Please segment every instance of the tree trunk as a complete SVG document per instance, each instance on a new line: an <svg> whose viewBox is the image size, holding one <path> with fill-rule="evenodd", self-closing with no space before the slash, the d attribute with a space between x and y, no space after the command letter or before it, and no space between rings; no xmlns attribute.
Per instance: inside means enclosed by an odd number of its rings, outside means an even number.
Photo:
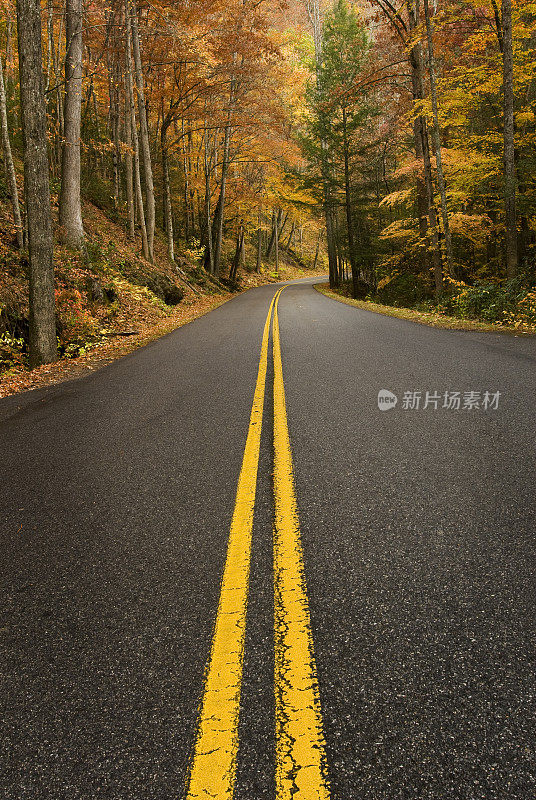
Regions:
<svg viewBox="0 0 536 800"><path fill-rule="evenodd" d="M110 121L113 144L112 161L113 182L114 190L114 209L118 211L121 198L121 137L120 133L121 129L121 110L119 84L121 76L116 56L116 37L114 32L113 42L114 50L111 55L111 61L108 66L109 82L109 91L111 103L110 112ZM112 23L114 26L114 31L117 24L116 19L112 17Z"/></svg>
<svg viewBox="0 0 536 800"><path fill-rule="evenodd" d="M207 254L206 252L207 261L206 265L210 274L214 274L213 236L212 229L211 206L211 191L210 178L212 166L212 158L209 154L209 140L208 131L205 131L204 138L204 166L205 188L205 196L204 201L206 228Z"/></svg>
<svg viewBox="0 0 536 800"><path fill-rule="evenodd" d="M244 234L243 221L241 221L237 238L235 253L229 276L231 282L235 284L242 255L244 244Z"/></svg>
<svg viewBox="0 0 536 800"><path fill-rule="evenodd" d="M323 200L323 208L326 226L326 233L329 268L329 280L331 288L335 287L337 272L337 254L335 236L335 223L330 182L331 174L328 149L325 141L321 138L321 169ZM322 15L319 0L307 0L306 6L309 19L313 32L315 55L317 87L319 79L319 67L321 63L322 49Z"/></svg>
<svg viewBox="0 0 536 800"><path fill-rule="evenodd" d="M326 224L326 235L328 258L329 283L331 288L335 288L336 284L337 268L337 251L335 233L335 215L332 206L331 193L327 190L324 197L324 213Z"/></svg>
<svg viewBox="0 0 536 800"><path fill-rule="evenodd" d="M437 300L442 295L443 286L442 263L438 229L437 213L435 208L429 143L425 117L420 112L414 123L414 131L416 138L416 152L421 154L423 161L426 208L432 243L432 253L434 273L435 293ZM424 98L424 84L421 46L417 42L410 51L410 59L413 99L421 102ZM408 7L410 23L410 30L414 31L418 24L415 10L408 2ZM421 235L424 226L421 218L420 227Z"/></svg>
<svg viewBox="0 0 536 800"><path fill-rule="evenodd" d="M433 120L432 134L436 159L437 179L440 196L447 266L449 275L454 276L452 244L446 194L446 189L443 170L437 94L433 40L433 24L430 17L428 0L424 0L425 19L427 35L428 55L428 61Z"/></svg>
<svg viewBox="0 0 536 800"><path fill-rule="evenodd" d="M275 210L272 210L271 219L271 231L270 236L266 250L265 256L266 260L270 259L274 244L275 244L275 234L276 218L276 214ZM282 210L277 211L278 215L282 215Z"/></svg>
<svg viewBox="0 0 536 800"><path fill-rule="evenodd" d="M170 185L169 162L167 140L167 132L169 125L165 121L162 125L160 134L161 140L162 168L163 173L164 195L164 204L165 226L167 238L168 254L170 260L174 261L174 237L173 222L172 203Z"/></svg>
<svg viewBox="0 0 536 800"><path fill-rule="evenodd" d="M29 358L31 368L57 360L57 345L55 321L55 306L52 234L47 143L46 108L44 92L44 78L42 65L41 10L39 0L17 0L18 41L21 111L24 152L25 193L28 229L30 279L29 296L30 318Z"/></svg>
<svg viewBox="0 0 536 800"><path fill-rule="evenodd" d="M517 180L516 175L514 133L514 100L513 67L512 16L512 7L511 0L502 0L503 65L504 119L504 180L507 278L514 278L518 271L518 259L516 205Z"/></svg>
<svg viewBox="0 0 536 800"><path fill-rule="evenodd" d="M503 53L504 46L501 16L499 10L496 0L491 0L491 4L493 9L494 15L495 25L499 46L501 54Z"/></svg>
<svg viewBox="0 0 536 800"><path fill-rule="evenodd" d="M170 185L169 161L167 149L167 144L162 148L162 162L164 193L164 203L165 227L167 242L168 255L170 260L174 261L174 239L173 218L172 203Z"/></svg>
<svg viewBox="0 0 536 800"><path fill-rule="evenodd" d="M80 186L80 170L81 166L80 143L82 75L82 15L82 0L66 0L65 15L66 48L65 69L65 80L66 88L64 110L64 139L62 156L61 185L59 204L59 214L60 234L63 242L72 248L84 248L84 232L82 218Z"/></svg>
<svg viewBox="0 0 536 800"><path fill-rule="evenodd" d="M314 272L317 268L319 256L321 240L322 240L322 234L323 232L321 231L318 238L316 249L314 262L313 266L313 270Z"/></svg>
<svg viewBox="0 0 536 800"><path fill-rule="evenodd" d="M258 220L257 243L257 251L256 272L260 274L262 263L262 209L259 205L258 212Z"/></svg>
<svg viewBox="0 0 536 800"><path fill-rule="evenodd" d="M190 204L190 190L189 167L189 158L188 153L189 141L187 135L185 135L185 130L184 119L181 123L182 130L182 134L180 138L181 146L181 150L183 161L184 183L184 193L183 193L185 213L185 241L188 243L193 232L194 223L191 221ZM211 248L212 250L212 241Z"/></svg>
<svg viewBox="0 0 536 800"><path fill-rule="evenodd" d="M54 50L54 29L53 14L54 16L53 0L47 0L47 44L48 48L47 61L47 73L45 89L47 93L49 91L51 78L54 73L54 57L55 59Z"/></svg>
<svg viewBox="0 0 536 800"><path fill-rule="evenodd" d="M326 237L327 243L330 287L335 288L337 284L337 252L335 211L334 211L331 185L332 175L332 170L329 159L329 150L326 141L322 139L321 144L321 168L323 195L323 206L326 225Z"/></svg>
<svg viewBox="0 0 536 800"><path fill-rule="evenodd" d="M292 247L295 231L296 224L293 220L290 233L286 243L286 247L288 248Z"/></svg>
<svg viewBox="0 0 536 800"><path fill-rule="evenodd" d="M427 237L428 233L428 209L426 185L420 170L416 180L417 200L417 209L419 220L419 230L421 245L421 268L424 272L428 267ZM415 150L418 161L422 164L424 163L421 126L421 117L415 117L413 124L413 130L415 146ZM416 99L416 94L413 98Z"/></svg>
<svg viewBox="0 0 536 800"><path fill-rule="evenodd" d="M6 58L5 81L5 87L7 98L12 101L15 87L15 65L14 60L12 38L13 23L10 6L7 6L6 11L7 18L6 25Z"/></svg>
<svg viewBox="0 0 536 800"><path fill-rule="evenodd" d="M271 235L266 252L266 260L270 259L276 240L276 235L279 236L283 228L284 223L281 225L283 212L280 208L277 213L274 210L272 217L272 230Z"/></svg>
<svg viewBox="0 0 536 800"><path fill-rule="evenodd" d="M275 272L278 277L279 275L279 229L277 219L275 219Z"/></svg>
<svg viewBox="0 0 536 800"><path fill-rule="evenodd" d="M147 119L144 91L144 81L140 48L136 0L131 0L131 24L132 46L137 93L140 130L140 140L144 171L146 198L146 223L149 260L154 261L155 206L154 186Z"/></svg>
<svg viewBox="0 0 536 800"><path fill-rule="evenodd" d="M343 139L344 161L345 204L349 256L351 268L353 285L353 296L357 298L357 288L359 276L359 269L357 261L355 246L355 241L352 217L350 175L349 152L349 144L347 126L346 110L343 107ZM338 284L340 283L341 277L339 272Z"/></svg>
<svg viewBox="0 0 536 800"><path fill-rule="evenodd" d="M55 144L57 169L61 171L62 151L64 132L64 107L62 93L62 88L63 82L61 78L60 63L60 49L59 44L57 50L54 47L54 34L53 23L50 29L52 53L52 60L54 71L54 77L56 88L55 94L57 127ZM61 39L63 24L63 15L60 20L59 31L59 42ZM53 6L51 12L53 15Z"/></svg>
<svg viewBox="0 0 536 800"><path fill-rule="evenodd" d="M432 243L432 252L435 288L435 293L437 300L441 296L443 288L442 262L439 238L437 214L435 206L429 144L426 120L421 111L414 120L414 132L416 140L416 154L422 156L424 172L424 196L419 202L420 231L422 239L425 219L421 214L424 199ZM424 100L424 85L422 52L420 43L415 43L410 51L410 62L413 100L418 102ZM419 25L418 5L414 6L411 0L407 0L409 27L412 35ZM418 197L422 190L418 182ZM427 240L427 226L424 234Z"/></svg>
<svg viewBox="0 0 536 800"><path fill-rule="evenodd" d="M22 249L24 245L23 226L20 209L18 191L9 135L9 130L6 95L1 58L0 59L0 116L2 143L5 165L8 190L11 198L13 217L16 230L16 238L18 247Z"/></svg>
<svg viewBox="0 0 536 800"><path fill-rule="evenodd" d="M231 80L229 107L224 136L223 152L221 176L220 193L216 207L213 230L215 234L214 249L214 274L218 277L220 266L221 252L223 237L223 228L225 204L226 184L229 165L232 114L233 110L235 89L235 80L233 76Z"/></svg>
<svg viewBox="0 0 536 800"><path fill-rule="evenodd" d="M200 209L201 207L199 190L191 180L189 190L190 194L189 203L191 210L191 226L192 236L196 236L196 219L197 221L197 229L200 238L201 234L201 221L202 217ZM192 175L194 171L192 168L192 158L193 146L192 131L188 130L188 147L187 152L189 173ZM198 160L197 160L195 172L197 173Z"/></svg>
<svg viewBox="0 0 536 800"><path fill-rule="evenodd" d="M136 199L137 214L141 232L142 242L142 250L144 258L151 260L150 255L144 209L140 170L139 142L136 121L134 94L132 78L131 45L131 28L130 17L128 11L128 0L125 0L126 14L126 83L130 114L130 125L134 154L133 164L134 170L135 200Z"/></svg>
<svg viewBox="0 0 536 800"><path fill-rule="evenodd" d="M275 210L272 210L271 219L271 232L265 256L267 260L270 258L272 249L275 242L276 218L276 214ZM283 211L279 210L278 214L281 214Z"/></svg>
<svg viewBox="0 0 536 800"><path fill-rule="evenodd" d="M427 196L428 214L428 218L432 242L432 252L434 271L435 295L438 301L443 291L443 275L437 213L434 201L429 145L427 129L425 120L421 116L421 125L422 147L424 164L425 184Z"/></svg>
<svg viewBox="0 0 536 800"><path fill-rule="evenodd" d="M127 237L131 240L135 240L135 215L134 192L134 171L133 167L132 140L131 99L131 93L127 74L125 74L124 132L125 150L124 165L125 163L125 175L127 206Z"/></svg>

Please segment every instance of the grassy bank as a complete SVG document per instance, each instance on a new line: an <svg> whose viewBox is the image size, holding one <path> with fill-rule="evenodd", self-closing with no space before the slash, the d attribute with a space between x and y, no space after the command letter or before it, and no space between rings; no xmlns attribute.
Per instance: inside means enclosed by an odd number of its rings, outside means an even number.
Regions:
<svg viewBox="0 0 536 800"><path fill-rule="evenodd" d="M470 331L491 332L514 335L536 335L536 326L525 325L513 326L503 324L484 322L472 319L463 319L433 311L422 311L414 309L380 304L369 300L356 300L350 297L342 290L331 290L328 283L315 284L315 289L328 297L355 307L364 310L439 328Z"/></svg>

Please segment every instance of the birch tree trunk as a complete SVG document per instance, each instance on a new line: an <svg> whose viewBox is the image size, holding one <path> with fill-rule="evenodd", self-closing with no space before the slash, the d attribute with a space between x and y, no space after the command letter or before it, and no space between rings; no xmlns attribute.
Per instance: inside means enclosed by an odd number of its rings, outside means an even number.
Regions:
<svg viewBox="0 0 536 800"><path fill-rule="evenodd" d="M131 25L132 49L137 92L140 133L140 141L144 172L146 195L146 225L149 260L154 261L155 206L154 186L145 100L144 87L144 81L140 48L136 0L131 1Z"/></svg>
<svg viewBox="0 0 536 800"><path fill-rule="evenodd" d="M82 74L83 45L82 40L82 0L66 0L65 17L66 48L65 71L64 138L62 155L61 184L59 203L59 213L60 235L64 243L73 248L84 248L84 232L82 218L80 187L81 156L80 151Z"/></svg>
<svg viewBox="0 0 536 800"><path fill-rule="evenodd" d="M0 60L0 119L2 140L2 144L5 166L7 183L12 205L13 218L16 231L16 238L18 247L22 249L24 245L23 228L22 219L20 209L18 191L9 135L9 131L6 96L1 57Z"/></svg>
<svg viewBox="0 0 536 800"><path fill-rule="evenodd" d="M514 132L514 101L513 68L512 13L512 7L511 0L502 0L503 69L504 135L504 187L505 209L506 245L506 265L508 278L514 278L518 271L517 222L516 205L517 181L516 174Z"/></svg>
<svg viewBox="0 0 536 800"><path fill-rule="evenodd" d="M25 195L27 215L30 277L29 296L30 319L29 358L31 368L57 360L57 345L55 319L55 306L52 233L47 142L46 110L42 62L41 23L41 9L39 0L17 0L17 15L21 111L24 152Z"/></svg>
<svg viewBox="0 0 536 800"><path fill-rule="evenodd" d="M430 16L428 0L424 0L425 21L427 34L428 60L433 119L432 133L436 162L437 180L440 195L447 267L449 275L454 276L452 241L448 211L446 192L442 159L442 151L440 135L439 118L433 39L433 26Z"/></svg>

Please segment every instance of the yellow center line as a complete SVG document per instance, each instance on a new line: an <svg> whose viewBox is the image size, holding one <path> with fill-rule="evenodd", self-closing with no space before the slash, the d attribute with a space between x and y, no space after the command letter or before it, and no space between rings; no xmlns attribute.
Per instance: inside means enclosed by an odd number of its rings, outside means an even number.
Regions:
<svg viewBox="0 0 536 800"><path fill-rule="evenodd" d="M273 307L282 289L272 299L264 327L258 372L248 432L237 490L211 652L206 672L204 690L197 735L191 767L186 800L209 798L213 800L230 800L233 796L238 746L238 726L250 564L252 531L266 379L270 323Z"/></svg>
<svg viewBox="0 0 536 800"><path fill-rule="evenodd" d="M329 800L324 738L305 578L285 399L278 318L278 296L275 302L273 327L274 399L274 486L275 508L274 546L275 596L275 685L276 709L276 800Z"/></svg>

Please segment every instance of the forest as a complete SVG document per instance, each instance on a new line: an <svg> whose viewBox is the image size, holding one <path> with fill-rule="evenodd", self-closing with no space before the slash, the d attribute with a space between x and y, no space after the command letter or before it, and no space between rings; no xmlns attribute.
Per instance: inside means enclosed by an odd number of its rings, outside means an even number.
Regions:
<svg viewBox="0 0 536 800"><path fill-rule="evenodd" d="M164 316L186 296L237 290L251 274L261 281L280 277L280 261L287 260L302 274L328 272L331 290L353 297L531 331L536 324L536 117L536 6L527 0L410 0L335 0L151 0L3 0L0 21L0 115L4 172L0 185L2 208L0 240L0 369L27 369L79 354L98 344L116 319L122 328L140 305Z"/></svg>

